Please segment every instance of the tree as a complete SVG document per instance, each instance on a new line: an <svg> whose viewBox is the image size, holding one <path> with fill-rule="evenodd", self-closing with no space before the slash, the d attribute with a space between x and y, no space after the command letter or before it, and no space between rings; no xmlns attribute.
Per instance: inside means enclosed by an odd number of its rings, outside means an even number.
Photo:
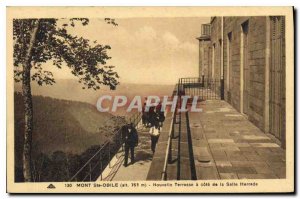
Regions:
<svg viewBox="0 0 300 199"><path fill-rule="evenodd" d="M50 181L59 182L67 181L69 178L68 171L69 173L68 169L67 154L66 154L62 151L56 151L52 153L51 158L51 163L48 168L50 171L49 173L48 171L49 178L52 180Z"/></svg>
<svg viewBox="0 0 300 199"><path fill-rule="evenodd" d="M16 82L22 82L22 91L25 110L25 126L24 135L23 158L23 173L25 182L32 182L31 163L31 153L33 122L33 114L31 88L31 81L34 81L41 86L45 84L51 85L55 83L52 72L43 69L43 63L52 62L54 66L59 68L66 66L70 68L73 75L79 77L79 82L83 84L83 89L100 89L100 85L108 86L114 90L119 83L118 80L119 76L114 70L114 66L107 66L106 61L112 58L107 55L107 51L112 48L108 45L103 45L97 44L97 41L91 41L82 37L69 34L67 29L73 27L79 23L84 26L89 24L89 20L85 18L73 18L68 20L66 19L13 19L13 26L14 52L13 54L14 64L14 78ZM104 20L106 23L116 25L113 19L108 18ZM60 25L58 20L67 22Z"/></svg>
<svg viewBox="0 0 300 199"><path fill-rule="evenodd" d="M51 167L52 163L51 160L46 154L42 153L41 153L37 155L37 157L33 160L32 167L32 176L33 182L38 182L47 181L48 179L47 180L48 175L48 171L52 171L49 168L49 164ZM50 179L50 181L54 181L52 180Z"/></svg>

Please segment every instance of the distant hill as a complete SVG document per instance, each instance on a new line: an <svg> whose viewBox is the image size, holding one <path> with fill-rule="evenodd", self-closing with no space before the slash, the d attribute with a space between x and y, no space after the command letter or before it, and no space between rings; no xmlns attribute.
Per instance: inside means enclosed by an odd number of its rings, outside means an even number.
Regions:
<svg viewBox="0 0 300 199"><path fill-rule="evenodd" d="M101 113L97 111L95 106L87 103L73 101L54 99L54 98L39 96L33 96L33 113L34 117L33 140L33 147L32 152L34 156L40 153L50 154L51 153L58 150L70 153L77 154L81 153L89 147L93 145L102 145L113 132L124 120L122 118L113 116L108 113ZM16 164L21 165L23 145L24 123L24 111L23 98L20 93L15 93L14 98L15 126L15 140ZM111 131L104 131L104 129L111 129Z"/></svg>
<svg viewBox="0 0 300 199"><path fill-rule="evenodd" d="M90 104L95 105L99 97L103 95L113 95L111 96L119 95L123 95L127 96L129 100L133 98L136 94L143 97L151 95L163 96L166 95L170 96L171 95L175 85L166 85L144 84L140 84L122 83L118 85L116 90L111 90L104 86L99 90L95 91L91 89L82 89L82 85L78 81L74 79L73 80L67 79L57 79L55 84L50 86L38 86L36 83L32 82L32 91L33 95L37 95L46 96L59 99L64 99L68 100L86 102ZM21 84L15 82L15 91L20 92L21 90ZM119 113L112 113L118 115L124 115L125 110L119 109Z"/></svg>

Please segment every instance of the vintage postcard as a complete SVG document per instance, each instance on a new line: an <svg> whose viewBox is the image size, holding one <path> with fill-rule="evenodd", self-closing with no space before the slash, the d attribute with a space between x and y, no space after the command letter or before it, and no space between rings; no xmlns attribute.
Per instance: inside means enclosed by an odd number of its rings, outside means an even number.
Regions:
<svg viewBox="0 0 300 199"><path fill-rule="evenodd" d="M251 193L294 192L294 46L293 7L7 7L7 192L12 193Z"/></svg>

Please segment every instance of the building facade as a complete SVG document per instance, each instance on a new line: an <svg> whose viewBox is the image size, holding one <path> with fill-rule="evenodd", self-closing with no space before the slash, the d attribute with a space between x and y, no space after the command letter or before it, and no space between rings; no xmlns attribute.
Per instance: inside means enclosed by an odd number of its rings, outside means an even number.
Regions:
<svg viewBox="0 0 300 199"><path fill-rule="evenodd" d="M210 30L210 24L202 24L201 29L201 36L197 38L199 41L199 76L202 77L206 77L211 76L211 74L210 67L209 67L211 59L210 60L211 53L211 49Z"/></svg>
<svg viewBox="0 0 300 199"><path fill-rule="evenodd" d="M211 62L212 74L210 78L219 80L222 79L223 79L223 71L222 67L223 67L222 63L223 55L223 50L222 45L223 47L222 36L222 18L218 17L212 17L211 20L211 46L212 54L211 58L212 60Z"/></svg>
<svg viewBox="0 0 300 199"><path fill-rule="evenodd" d="M210 25L210 42L209 47L211 56L208 61L208 71L212 71L205 77L216 79L224 80L224 99L229 103L237 110L242 113L254 124L266 133L270 134L279 141L285 149L285 50L285 18L281 16L259 16L257 17L212 17Z"/></svg>

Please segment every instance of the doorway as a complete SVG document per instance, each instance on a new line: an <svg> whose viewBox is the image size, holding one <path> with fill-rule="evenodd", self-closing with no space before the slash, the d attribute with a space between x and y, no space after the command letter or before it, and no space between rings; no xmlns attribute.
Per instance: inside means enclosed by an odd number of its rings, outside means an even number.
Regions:
<svg viewBox="0 0 300 199"><path fill-rule="evenodd" d="M283 141L285 138L285 134L283 133L285 130L285 124L284 126L285 120L285 48L284 21L284 17L270 17L271 29L271 40L270 44L271 48L270 55L270 87L269 94L270 98L269 105L269 115L270 133L280 140Z"/></svg>
<svg viewBox="0 0 300 199"><path fill-rule="evenodd" d="M241 83L242 89L242 106L242 110L241 112L247 116L249 115L249 103L250 83L250 78L249 59L248 55L249 53L249 37L248 35L249 25L248 21L247 21L242 24L241 44L241 49L242 73L241 77L242 81L242 85Z"/></svg>

